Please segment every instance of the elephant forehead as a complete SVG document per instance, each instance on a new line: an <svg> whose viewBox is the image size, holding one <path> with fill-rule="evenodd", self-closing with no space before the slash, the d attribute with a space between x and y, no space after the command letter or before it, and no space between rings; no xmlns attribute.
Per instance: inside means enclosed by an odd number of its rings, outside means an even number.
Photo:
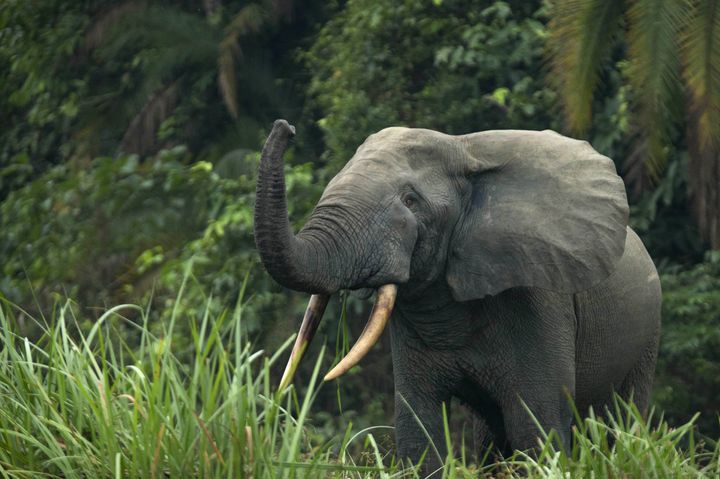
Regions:
<svg viewBox="0 0 720 479"><path fill-rule="evenodd" d="M436 155L440 152L452 147L454 143L451 136L435 131L423 129L414 129L398 127L393 127L382 130L368 137L358 150L357 157L372 154L378 155L384 153L401 156L411 161L415 158Z"/></svg>
<svg viewBox="0 0 720 479"><path fill-rule="evenodd" d="M380 193L386 190L389 191L400 181L407 175L407 165L405 164L369 159L363 161L350 164L331 180L326 189L328 193L333 192L359 190L372 190L375 194Z"/></svg>
<svg viewBox="0 0 720 479"><path fill-rule="evenodd" d="M408 170L411 166L407 157L397 151L389 150L366 150L359 154L355 155L348 163L342 172L348 175L361 175L369 173L381 173L385 176L391 175L395 175Z"/></svg>
<svg viewBox="0 0 720 479"><path fill-rule="evenodd" d="M453 172L460 166L464 164L466 159L462 144L457 141L457 137L431 130L416 128L390 127L370 136L358 149L350 163L376 162L384 166L392 164L397 164L406 169L418 172L423 169L446 170Z"/></svg>
<svg viewBox="0 0 720 479"><path fill-rule="evenodd" d="M452 141L452 136L446 134L438 131L420 128L390 127L382 130L369 136L364 144L367 145L382 143L392 143L401 145L416 146L425 146L440 142Z"/></svg>

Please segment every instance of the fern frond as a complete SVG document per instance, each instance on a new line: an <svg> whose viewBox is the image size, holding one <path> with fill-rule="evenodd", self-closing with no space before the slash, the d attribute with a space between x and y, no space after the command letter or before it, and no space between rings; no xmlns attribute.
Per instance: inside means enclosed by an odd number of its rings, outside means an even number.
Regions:
<svg viewBox="0 0 720 479"><path fill-rule="evenodd" d="M679 35L687 21L688 12L684 1L674 0L636 0L628 12L629 26L628 38L630 67L628 71L629 78L634 90L639 116L639 133L643 141L646 158L645 165L652 179L657 177L664 167L666 159L666 147L669 143L673 124L680 117L682 93L680 78Z"/></svg>
<svg viewBox="0 0 720 479"><path fill-rule="evenodd" d="M622 11L622 0L560 0L556 4L549 27L549 55L551 67L551 79L559 90L559 94L563 105L568 128L575 133L582 133L589 127L592 115L592 98L599 79L599 74L617 35Z"/></svg>
<svg viewBox="0 0 720 479"><path fill-rule="evenodd" d="M696 140L700 148L720 149L720 0L692 0L690 4L693 11L682 36L683 76L690 95L690 119L697 126Z"/></svg>

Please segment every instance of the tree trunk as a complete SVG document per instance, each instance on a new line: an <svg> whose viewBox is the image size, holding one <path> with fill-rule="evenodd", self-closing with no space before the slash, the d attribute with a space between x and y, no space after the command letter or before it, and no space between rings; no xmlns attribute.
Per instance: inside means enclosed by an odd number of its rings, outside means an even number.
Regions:
<svg viewBox="0 0 720 479"><path fill-rule="evenodd" d="M700 145L696 133L688 135L689 156L688 179L693 213L702 239L708 243L711 249L720 250L720 147L711 144L705 145ZM692 128L696 132L698 128Z"/></svg>

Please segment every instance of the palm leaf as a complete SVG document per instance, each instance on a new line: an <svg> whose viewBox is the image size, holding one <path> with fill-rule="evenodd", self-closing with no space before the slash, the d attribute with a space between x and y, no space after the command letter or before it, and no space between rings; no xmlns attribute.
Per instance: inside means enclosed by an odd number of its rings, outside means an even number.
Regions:
<svg viewBox="0 0 720 479"><path fill-rule="evenodd" d="M142 155L149 153L156 148L156 133L159 127L172 113L178 101L180 89L180 82L176 81L170 85L157 91L133 119L123 136L120 147L122 151Z"/></svg>
<svg viewBox="0 0 720 479"><path fill-rule="evenodd" d="M214 15L221 5L221 0L202 0L203 7L206 14L208 18Z"/></svg>
<svg viewBox="0 0 720 479"><path fill-rule="evenodd" d="M100 60L117 61L121 59L133 62L138 81L130 88L113 93L108 103L112 104L116 113L131 119L129 125L121 126L124 132L120 146L124 151L142 154L148 153L156 148L155 139L158 127L171 114L179 99L180 78L201 71L213 70L220 38L220 32L207 23L204 17L169 7L150 7L139 10L126 11L103 37L103 43L96 49Z"/></svg>
<svg viewBox="0 0 720 479"><path fill-rule="evenodd" d="M568 128L575 133L582 133L589 127L592 114L591 110L593 94L598 82L601 69L609 53L619 29L622 7L622 0L566 0L557 2L549 28L548 44L551 69L551 79L559 91L564 110Z"/></svg>
<svg viewBox="0 0 720 479"><path fill-rule="evenodd" d="M275 19L279 19L284 18L289 19L291 18L294 6L294 0L266 0L265 4L266 3L270 5L269 10Z"/></svg>
<svg viewBox="0 0 720 479"><path fill-rule="evenodd" d="M146 8L145 2L136 0L131 0L111 7L102 11L94 17L86 31L83 48L88 51L93 50L102 44L113 29L127 14Z"/></svg>
<svg viewBox="0 0 720 479"><path fill-rule="evenodd" d="M634 90L638 112L638 126L647 170L652 178L657 178L664 167L666 156L666 147L671 141L673 123L680 117L682 92L680 79L679 34L687 20L687 12L685 2L676 0L636 0L628 12L629 26L628 38L630 66L628 73Z"/></svg>
<svg viewBox="0 0 720 479"><path fill-rule="evenodd" d="M218 85L223 103L230 114L234 119L238 118L236 77L235 73L236 65L236 59L242 55L238 43L231 38L226 38L221 43L219 47L218 62Z"/></svg>
<svg viewBox="0 0 720 479"><path fill-rule="evenodd" d="M720 210L720 193L718 189L718 180L720 176L720 0L694 0L690 3L692 13L682 36L682 49L684 64L683 75L690 99L688 117L687 140L690 156L688 165L689 171L689 181L692 193L693 211L702 237L716 249L720 244L720 222L717 215Z"/></svg>
<svg viewBox="0 0 720 479"><path fill-rule="evenodd" d="M212 65L217 53L218 44L221 40L220 33L201 16L170 7L151 7L143 10L126 14L116 26L98 51L102 59L122 58L126 51L137 52L137 57L142 60L145 97L177 77L178 70L184 68Z"/></svg>
<svg viewBox="0 0 720 479"><path fill-rule="evenodd" d="M251 4L242 8L232 19L227 26L226 31L228 35L234 35L236 38L242 35L259 31L264 24L267 18L267 12L258 4Z"/></svg>
<svg viewBox="0 0 720 479"><path fill-rule="evenodd" d="M699 146L714 149L720 146L720 0L693 0L691 4L693 13L682 36L683 41L682 46L684 65L683 76L691 97L690 114L697 126L697 139Z"/></svg>
<svg viewBox="0 0 720 479"><path fill-rule="evenodd" d="M265 11L257 4L251 4L242 8L228 24L225 36L219 45L218 58L218 84L223 102L233 118L238 119L236 71L236 62L243 56L238 41L239 37L245 34L257 32L261 29L267 17Z"/></svg>

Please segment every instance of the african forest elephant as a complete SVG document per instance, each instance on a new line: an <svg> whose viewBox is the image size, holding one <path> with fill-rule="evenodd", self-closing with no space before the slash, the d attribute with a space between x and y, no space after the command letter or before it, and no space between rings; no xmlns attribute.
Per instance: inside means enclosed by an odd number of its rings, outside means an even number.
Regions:
<svg viewBox="0 0 720 479"><path fill-rule="evenodd" d="M259 173L255 214L255 240L263 262L271 276L285 287L313 294L282 383L287 385L305 346L311 340L330 295L341 289L377 288L376 303L365 330L347 356L325 378L334 379L357 363L376 341L388 321L390 325L395 388L396 439L399 455L417 462L428 446L428 435L444 459L442 404L457 396L486 424L489 437L503 450L535 448L539 431L524 406L523 401L546 431L554 428L565 445L570 444L573 415L565 394L570 394L581 413L591 406L600 411L615 391L625 398L632 397L642 411L647 406L655 366L660 326L661 290L655 266L637 235L628 226L628 207L624 186L611 160L597 153L587 142L571 139L551 131L500 130L453 136L429 130L390 127L370 136L328 185L306 225L295 235L288 220L282 157L295 128L278 119L264 146ZM426 469L439 464L438 453L427 454Z"/></svg>

